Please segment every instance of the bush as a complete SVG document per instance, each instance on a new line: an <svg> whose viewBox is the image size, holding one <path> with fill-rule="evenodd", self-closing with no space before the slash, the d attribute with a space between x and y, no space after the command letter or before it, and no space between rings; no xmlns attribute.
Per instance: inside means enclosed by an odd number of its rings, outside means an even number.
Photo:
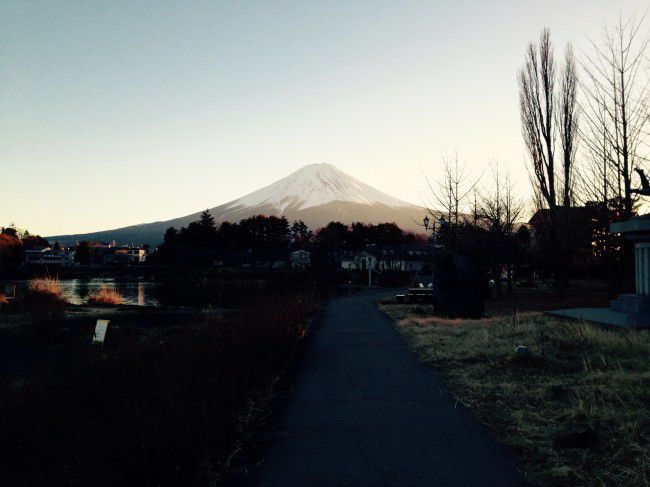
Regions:
<svg viewBox="0 0 650 487"><path fill-rule="evenodd" d="M30 312L33 324L37 325L50 324L58 322L63 318L63 307L68 304L68 300L64 297L60 283L57 278L47 277L31 279L28 283L28 287L25 302L27 310Z"/></svg>
<svg viewBox="0 0 650 487"><path fill-rule="evenodd" d="M105 286L101 286L96 292L90 294L88 298L88 303L94 305L111 305L116 306L122 304L123 300L123 296L120 292L113 288L109 288Z"/></svg>
<svg viewBox="0 0 650 487"><path fill-rule="evenodd" d="M37 294L43 294L53 296L62 300L64 300L62 290L58 278L46 277L38 278L31 279L28 283L28 289L30 293Z"/></svg>

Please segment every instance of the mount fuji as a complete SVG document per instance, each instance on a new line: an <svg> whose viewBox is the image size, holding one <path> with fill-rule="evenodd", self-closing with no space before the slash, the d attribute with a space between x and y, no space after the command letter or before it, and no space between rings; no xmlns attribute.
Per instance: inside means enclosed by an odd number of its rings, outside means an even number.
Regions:
<svg viewBox="0 0 650 487"><path fill-rule="evenodd" d="M347 174L330 163L307 165L272 184L232 201L213 208L209 210L217 223L226 221L235 222L260 214L286 217L289 221L302 220L314 231L332 221L338 221L347 224L357 221L367 223L394 222L404 230L421 231L417 224L426 212L424 208L392 197ZM130 226L116 229L84 234L51 236L49 240L67 244L83 240L94 240L141 243L154 246L159 244L166 229L173 226L178 229L198 219L200 211L180 218Z"/></svg>

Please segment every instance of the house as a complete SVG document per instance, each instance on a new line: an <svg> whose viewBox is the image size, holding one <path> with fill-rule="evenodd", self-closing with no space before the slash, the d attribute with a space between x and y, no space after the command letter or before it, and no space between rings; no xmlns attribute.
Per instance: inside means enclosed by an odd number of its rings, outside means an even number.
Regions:
<svg viewBox="0 0 650 487"><path fill-rule="evenodd" d="M358 270L377 269L377 257L371 253L366 251L354 251L350 252L345 252L340 262L341 269L348 270Z"/></svg>
<svg viewBox="0 0 650 487"><path fill-rule="evenodd" d="M382 245L368 244L364 250L359 251L345 252L340 261L340 269L352 271L372 269L382 271L398 271L416 273L429 270L432 266L433 254L433 248L429 245L406 244L398 245Z"/></svg>
<svg viewBox="0 0 650 487"><path fill-rule="evenodd" d="M30 249L25 251L25 265L56 265L66 267L75 265L75 251L66 249L58 250L54 250L50 247L46 247L39 249Z"/></svg>
<svg viewBox="0 0 650 487"><path fill-rule="evenodd" d="M111 247L104 249L103 253L104 257L103 260L104 264L122 264L141 263L146 260L146 250L140 247L120 246L115 247Z"/></svg>
<svg viewBox="0 0 650 487"><path fill-rule="evenodd" d="M385 271L420 272L432 268L433 252L433 247L429 245L403 244L399 245L376 245L372 244L367 246L367 251L371 253L376 257L378 264L377 269Z"/></svg>
<svg viewBox="0 0 650 487"><path fill-rule="evenodd" d="M138 247L133 247L123 246L115 248L115 253L117 260L121 262L124 261L132 263L143 263L146 259L146 250Z"/></svg>
<svg viewBox="0 0 650 487"><path fill-rule="evenodd" d="M309 251L303 250L297 250L292 252L291 252L289 257L290 267L294 269L304 270L309 268L311 263L311 255Z"/></svg>

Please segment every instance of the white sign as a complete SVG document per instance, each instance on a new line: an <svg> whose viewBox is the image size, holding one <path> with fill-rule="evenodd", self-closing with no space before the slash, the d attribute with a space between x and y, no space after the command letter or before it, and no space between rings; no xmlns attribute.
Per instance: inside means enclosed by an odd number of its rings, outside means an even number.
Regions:
<svg viewBox="0 0 650 487"><path fill-rule="evenodd" d="M109 322L109 320L97 320L97 321L93 338L93 343L103 343L105 338L106 333Z"/></svg>

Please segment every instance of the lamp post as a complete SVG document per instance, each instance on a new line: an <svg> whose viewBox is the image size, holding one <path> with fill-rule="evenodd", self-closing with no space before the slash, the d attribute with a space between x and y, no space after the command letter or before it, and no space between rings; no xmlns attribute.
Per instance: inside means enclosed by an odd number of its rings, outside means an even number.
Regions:
<svg viewBox="0 0 650 487"><path fill-rule="evenodd" d="M432 226L433 240L433 250L432 255L433 255L432 278L432 284L431 282L432 292L436 291L435 290L436 266L436 255L437 241L436 222L434 221ZM429 227L431 220L425 215L423 222L426 231L428 232ZM443 224L444 226L445 220L442 215L437 223L441 228Z"/></svg>

